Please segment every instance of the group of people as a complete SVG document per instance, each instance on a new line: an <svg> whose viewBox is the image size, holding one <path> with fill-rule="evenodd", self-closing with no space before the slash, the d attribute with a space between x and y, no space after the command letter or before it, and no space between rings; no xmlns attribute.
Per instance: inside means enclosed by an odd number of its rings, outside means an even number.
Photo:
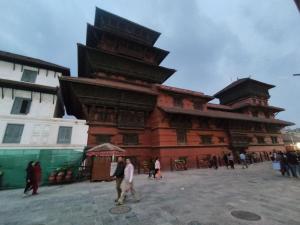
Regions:
<svg viewBox="0 0 300 225"><path fill-rule="evenodd" d="M161 170L161 165L158 157L154 160L156 161L152 160L150 161L149 172L148 178L149 176L150 180L153 176L154 179L162 179Z"/></svg>
<svg viewBox="0 0 300 225"><path fill-rule="evenodd" d="M32 189L32 195L36 195L38 194L37 190L38 191L39 184L41 180L41 167L39 162L38 161L34 162L35 161L30 161L27 166L26 171L26 185L24 191L24 195L27 196Z"/></svg>
<svg viewBox="0 0 300 225"><path fill-rule="evenodd" d="M280 165L280 169L281 173L284 177L286 174L289 178L292 174L293 177L299 177L300 175L300 155L299 151L298 153L294 151L283 152L279 151L280 152L273 151L271 158L273 162L278 162Z"/></svg>
<svg viewBox="0 0 300 225"><path fill-rule="evenodd" d="M124 163L124 161L123 157L118 157L118 161L116 169L113 175L113 176L116 180L116 183L117 197L115 201L117 205L121 205L124 204L124 200L125 200L129 191L132 195L136 201L139 201L136 190L135 191L133 181L134 171L134 167L129 158L128 157Z"/></svg>
<svg viewBox="0 0 300 225"><path fill-rule="evenodd" d="M224 164L228 170L228 168L235 169L235 163L233 154L231 153L225 154L224 152L223 159ZM239 161L242 166L243 169L248 168L248 159L245 153L244 152L240 152L239 157ZM209 167L212 168L218 169L218 165L219 165L217 156L212 156L209 161Z"/></svg>

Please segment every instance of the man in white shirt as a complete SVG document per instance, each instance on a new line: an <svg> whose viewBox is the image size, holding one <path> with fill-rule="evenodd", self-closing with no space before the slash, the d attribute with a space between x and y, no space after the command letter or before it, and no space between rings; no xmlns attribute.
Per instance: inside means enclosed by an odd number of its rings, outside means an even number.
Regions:
<svg viewBox="0 0 300 225"><path fill-rule="evenodd" d="M140 200L137 198L137 194L134 188L133 183L134 166L132 164L129 158L127 158L126 161L126 166L124 172L124 180L122 184L122 191L121 196L118 201L117 203L118 205L122 205L126 196L126 194L130 191L133 196L137 202L138 201Z"/></svg>
<svg viewBox="0 0 300 225"><path fill-rule="evenodd" d="M247 161L246 160L246 156L242 151L240 154L240 159L242 166L243 169L248 168Z"/></svg>

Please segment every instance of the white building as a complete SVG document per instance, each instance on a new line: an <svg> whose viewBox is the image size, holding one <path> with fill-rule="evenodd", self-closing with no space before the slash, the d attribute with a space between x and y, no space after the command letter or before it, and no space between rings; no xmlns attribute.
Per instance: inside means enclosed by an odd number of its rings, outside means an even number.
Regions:
<svg viewBox="0 0 300 225"><path fill-rule="evenodd" d="M0 51L0 170L4 171L3 182L3 186L10 187L15 187L23 185L24 181L24 169L29 161L34 160L40 160L42 167L45 181L49 173L57 167L66 166L71 166L79 163L82 157L84 148L87 144L87 133L88 127L85 120L69 119L63 119L64 111L64 107L60 94L58 77L62 75L69 76L70 72L68 68L63 67L37 59Z"/></svg>

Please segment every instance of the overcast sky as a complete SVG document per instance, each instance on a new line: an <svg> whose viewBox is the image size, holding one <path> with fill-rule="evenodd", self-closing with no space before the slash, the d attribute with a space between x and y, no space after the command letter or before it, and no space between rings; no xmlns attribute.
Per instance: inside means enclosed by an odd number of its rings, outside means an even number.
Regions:
<svg viewBox="0 0 300 225"><path fill-rule="evenodd" d="M28 0L24 1L14 0L0 0L0 49L2 50L38 58L64 66L69 67L73 76L77 76L77 50L76 43L85 43L87 22L93 24L96 6L163 33L155 45L171 52L162 65L178 70L165 84L200 91L211 96L236 79L250 76L261 81L276 85L270 92L271 96L270 103L275 106L283 107L287 111L279 113L278 118L288 120L296 123L300 127L300 77L293 77L292 73L300 73L300 14L292 0L167 0L104 0L100 1L90 0L86 1L78 0Z"/></svg>

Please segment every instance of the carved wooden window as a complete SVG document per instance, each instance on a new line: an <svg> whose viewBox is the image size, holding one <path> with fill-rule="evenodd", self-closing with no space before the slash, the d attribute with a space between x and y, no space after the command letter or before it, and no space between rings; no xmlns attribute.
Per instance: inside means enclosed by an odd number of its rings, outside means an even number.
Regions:
<svg viewBox="0 0 300 225"><path fill-rule="evenodd" d="M267 112L264 113L265 117L266 118L270 118L270 114Z"/></svg>
<svg viewBox="0 0 300 225"><path fill-rule="evenodd" d="M266 143L265 142L265 141L264 137L260 136L255 137L257 138L257 142L260 144Z"/></svg>
<svg viewBox="0 0 300 225"><path fill-rule="evenodd" d="M187 142L187 135L186 130L181 129L176 131L177 137L177 143L180 144L186 144Z"/></svg>
<svg viewBox="0 0 300 225"><path fill-rule="evenodd" d="M262 127L261 124L255 124L254 126L254 130L257 131L262 131Z"/></svg>
<svg viewBox="0 0 300 225"><path fill-rule="evenodd" d="M125 110L121 110L119 113L118 121L118 125L121 127L144 127L145 123L145 116L144 112L140 112Z"/></svg>
<svg viewBox="0 0 300 225"><path fill-rule="evenodd" d="M112 135L106 134L98 134L100 135L96 135L96 140L97 144L110 143L111 143L111 139Z"/></svg>
<svg viewBox="0 0 300 225"><path fill-rule="evenodd" d="M134 133L129 133L127 134L123 134L123 144L126 145L138 145L139 143L139 138L138 134Z"/></svg>
<svg viewBox="0 0 300 225"><path fill-rule="evenodd" d="M209 129L210 128L210 124L208 119L200 119L199 122L199 127L203 129Z"/></svg>
<svg viewBox="0 0 300 225"><path fill-rule="evenodd" d="M202 135L200 136L201 140L201 143L204 144L212 144L212 136L210 135Z"/></svg>
<svg viewBox="0 0 300 225"><path fill-rule="evenodd" d="M218 137L219 143L225 143L225 138L223 137Z"/></svg>
<svg viewBox="0 0 300 225"><path fill-rule="evenodd" d="M254 117L258 117L258 111L253 111L252 114Z"/></svg>
<svg viewBox="0 0 300 225"><path fill-rule="evenodd" d="M203 110L203 103L199 101L195 101L193 102L194 108L194 109L199 110Z"/></svg>
<svg viewBox="0 0 300 225"><path fill-rule="evenodd" d="M180 97L176 97L178 96L174 97L173 98L175 108L176 107L183 107L183 99Z"/></svg>
<svg viewBox="0 0 300 225"><path fill-rule="evenodd" d="M275 136L271 136L271 139L273 144L277 144L278 142L278 138Z"/></svg>

